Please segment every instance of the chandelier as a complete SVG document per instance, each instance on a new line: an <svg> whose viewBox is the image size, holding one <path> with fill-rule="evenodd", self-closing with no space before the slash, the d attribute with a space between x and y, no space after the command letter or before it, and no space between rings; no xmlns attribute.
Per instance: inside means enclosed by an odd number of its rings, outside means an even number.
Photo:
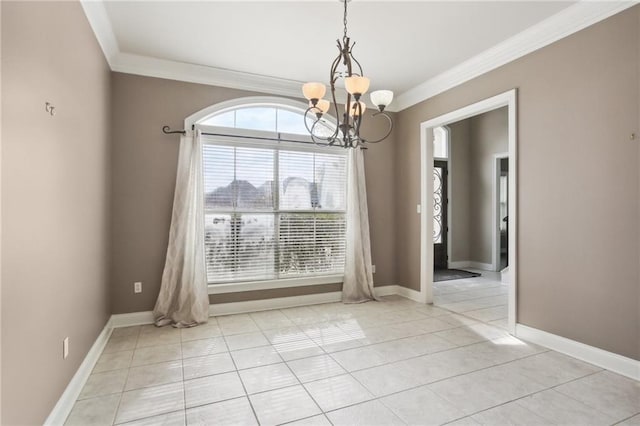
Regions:
<svg viewBox="0 0 640 426"><path fill-rule="evenodd" d="M344 4L344 34L341 42L338 38L337 43L339 53L331 65L330 74L330 81L331 101L323 99L326 93L326 87L323 83L315 82L310 82L303 85L302 90L305 97L309 102L309 106L304 115L305 125L313 140L317 145L340 146L346 148L362 147L367 143L375 143L380 142L389 136L393 128L393 122L391 118L384 110L391 102L393 98L393 92L389 90L381 90L370 92L371 103L378 108L372 117L384 117L388 122L388 130L382 138L375 140L366 140L360 135L360 131L366 106L361 97L369 90L370 79L365 77L361 66L351 53L354 46L347 34L347 4L349 0L342 0ZM339 79L343 79L345 89L347 93L345 107L342 113L336 98L336 83ZM333 109L338 124L332 132L323 117L330 109Z"/></svg>

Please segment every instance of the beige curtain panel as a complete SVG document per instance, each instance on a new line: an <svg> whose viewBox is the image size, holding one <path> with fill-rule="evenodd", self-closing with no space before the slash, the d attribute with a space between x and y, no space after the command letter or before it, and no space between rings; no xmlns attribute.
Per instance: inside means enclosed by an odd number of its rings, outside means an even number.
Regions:
<svg viewBox="0 0 640 426"><path fill-rule="evenodd" d="M347 303L361 303L375 299L372 267L369 226L363 150L357 148L350 150L348 170L347 203L347 212L346 216L347 226L346 260L342 294L342 302Z"/></svg>
<svg viewBox="0 0 640 426"><path fill-rule="evenodd" d="M172 325L176 327L190 327L207 322L209 306L204 253L204 224L202 162L202 145L199 131L193 136L182 136L180 144L175 193L167 253L160 292L153 312L156 326Z"/></svg>

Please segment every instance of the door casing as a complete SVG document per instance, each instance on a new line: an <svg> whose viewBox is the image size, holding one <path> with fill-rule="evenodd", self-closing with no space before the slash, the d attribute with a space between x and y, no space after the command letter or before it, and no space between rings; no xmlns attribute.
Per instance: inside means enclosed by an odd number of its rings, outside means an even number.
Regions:
<svg viewBox="0 0 640 426"><path fill-rule="evenodd" d="M518 235L517 186L517 167L518 163L517 150L517 89L513 89L421 123L420 131L421 137L421 174L420 178L421 198L419 207L421 228L420 237L420 290L419 299L424 303L433 303L433 196L433 160L433 128L446 125L458 121L506 106L508 107L508 150L510 162L509 167L509 215L510 225L509 239L508 308L508 329L511 334L515 334L517 309L517 241Z"/></svg>

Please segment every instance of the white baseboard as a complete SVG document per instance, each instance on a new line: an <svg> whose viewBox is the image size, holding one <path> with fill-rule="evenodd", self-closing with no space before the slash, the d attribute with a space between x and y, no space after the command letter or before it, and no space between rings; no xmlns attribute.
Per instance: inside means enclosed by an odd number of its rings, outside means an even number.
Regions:
<svg viewBox="0 0 640 426"><path fill-rule="evenodd" d="M374 287L374 291L375 297L380 297L392 295L397 295L399 290L398 289L399 286L395 285L384 285L386 286L382 286Z"/></svg>
<svg viewBox="0 0 640 426"><path fill-rule="evenodd" d="M455 269L466 268L471 268L488 271L494 271L493 265L489 263L484 263L466 260L464 261L456 261L448 263L449 268Z"/></svg>
<svg viewBox="0 0 640 426"><path fill-rule="evenodd" d="M563 337L530 327L521 324L517 324L516 329L516 336L522 339L551 349L603 368L636 380L640 380L640 361L629 358Z"/></svg>
<svg viewBox="0 0 640 426"><path fill-rule="evenodd" d="M109 320L99 335L71 380L62 395L49 415L44 424L45 425L59 426L64 424L84 386L100 356L112 332L112 328L110 324L111 320Z"/></svg>
<svg viewBox="0 0 640 426"><path fill-rule="evenodd" d="M398 285L388 285L384 286L374 287L375 295L377 297L392 295L398 295L417 302L424 303L424 299L419 291L414 290L409 288Z"/></svg>
<svg viewBox="0 0 640 426"><path fill-rule="evenodd" d="M500 272L501 276L501 282L504 284L508 284L510 281L510 272L509 267L506 267Z"/></svg>
<svg viewBox="0 0 640 426"><path fill-rule="evenodd" d="M425 299L422 295L421 292L416 290L401 286L398 286L398 292L397 294L401 296L420 303L425 303Z"/></svg>
<svg viewBox="0 0 640 426"><path fill-rule="evenodd" d="M472 268L487 271L495 271L495 270L492 264L488 263L483 263L479 262L471 261L469 267Z"/></svg>
<svg viewBox="0 0 640 426"><path fill-rule="evenodd" d="M337 302L341 300L342 292L328 292L324 293L277 298L215 304L211 304L209 310L210 316L227 315L268 310L310 305L326 303Z"/></svg>
<svg viewBox="0 0 640 426"><path fill-rule="evenodd" d="M228 315L269 310L336 302L341 301L342 292L328 292L323 293L267 299L245 301L215 304L211 304L209 308L209 316ZM152 311L145 311L125 314L113 314L110 321L110 326L114 328L153 323L153 316ZM374 288L376 297L392 295L398 295L419 302L423 302L420 292L398 285L387 285Z"/></svg>
<svg viewBox="0 0 640 426"><path fill-rule="evenodd" d="M228 315L276 309L326 303L336 302L341 300L341 292L329 292L316 294L276 298L214 304L209 305L209 316ZM124 314L116 314L112 315L111 324L113 328L147 324L152 324L154 320L152 311L144 311Z"/></svg>
<svg viewBox="0 0 640 426"><path fill-rule="evenodd" d="M111 327L115 328L131 326L139 325L152 324L154 321L153 311L143 311L141 312L137 312L122 314L114 314L111 316L110 323Z"/></svg>
<svg viewBox="0 0 640 426"><path fill-rule="evenodd" d="M466 268L470 267L470 261L451 261L453 262L448 262L448 267L451 269L455 269Z"/></svg>

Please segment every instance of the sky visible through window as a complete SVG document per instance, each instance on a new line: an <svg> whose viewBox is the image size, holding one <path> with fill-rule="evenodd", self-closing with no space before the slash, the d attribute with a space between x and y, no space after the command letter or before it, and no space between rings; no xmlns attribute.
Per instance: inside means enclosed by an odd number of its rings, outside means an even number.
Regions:
<svg viewBox="0 0 640 426"><path fill-rule="evenodd" d="M269 131L294 134L309 134L304 124L304 119L301 113L279 108L269 107L248 107L233 110L216 115L204 121L200 124L207 125L243 129Z"/></svg>

